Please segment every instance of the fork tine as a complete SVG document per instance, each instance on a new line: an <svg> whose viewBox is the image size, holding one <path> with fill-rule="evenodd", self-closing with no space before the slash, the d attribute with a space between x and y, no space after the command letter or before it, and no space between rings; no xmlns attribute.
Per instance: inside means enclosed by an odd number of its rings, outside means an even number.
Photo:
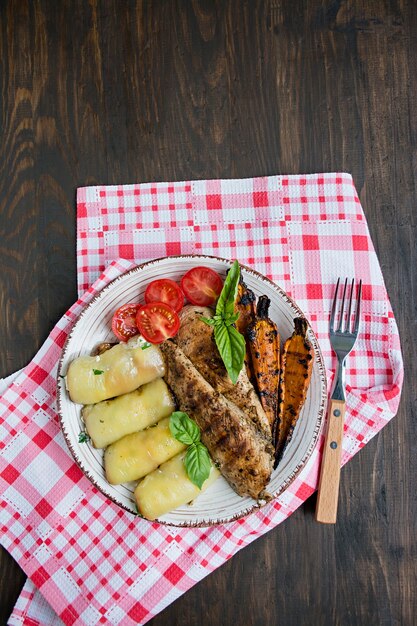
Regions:
<svg viewBox="0 0 417 626"><path fill-rule="evenodd" d="M359 285L357 299L355 322L353 333L356 335L358 332L360 320L361 299L362 293L362 280L359 280Z"/></svg>
<svg viewBox="0 0 417 626"><path fill-rule="evenodd" d="M350 332L351 324L351 317L352 303L354 291L354 279L352 279L352 281L350 291L350 295L348 308L348 312L346 322L345 333L349 333Z"/></svg>
<svg viewBox="0 0 417 626"><path fill-rule="evenodd" d="M334 332L334 324L336 308L337 299L339 288L340 280L340 276L337 281L335 292L332 305L330 321L329 324L330 332Z"/></svg>
<svg viewBox="0 0 417 626"><path fill-rule="evenodd" d="M342 332L342 328L344 319L344 313L345 301L347 286L347 279L346 277L345 281L341 305L339 323L336 332Z"/></svg>

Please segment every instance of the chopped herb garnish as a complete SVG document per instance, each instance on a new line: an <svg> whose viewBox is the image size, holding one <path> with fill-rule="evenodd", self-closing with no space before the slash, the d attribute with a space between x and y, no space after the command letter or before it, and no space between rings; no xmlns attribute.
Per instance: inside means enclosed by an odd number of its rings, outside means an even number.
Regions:
<svg viewBox="0 0 417 626"><path fill-rule="evenodd" d="M146 342L142 344L141 349L144 350L150 347L151 347L152 344L148 342Z"/></svg>
<svg viewBox="0 0 417 626"><path fill-rule="evenodd" d="M94 375L100 375L104 373L104 370L94 369L93 370Z"/></svg>
<svg viewBox="0 0 417 626"><path fill-rule="evenodd" d="M79 443L88 443L90 440L90 438L87 432L83 431L80 431L78 438Z"/></svg>

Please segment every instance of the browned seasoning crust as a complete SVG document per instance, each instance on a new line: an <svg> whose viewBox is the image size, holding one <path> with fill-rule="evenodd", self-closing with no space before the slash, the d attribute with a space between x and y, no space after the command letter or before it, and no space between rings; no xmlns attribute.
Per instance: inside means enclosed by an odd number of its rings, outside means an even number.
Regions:
<svg viewBox="0 0 417 626"><path fill-rule="evenodd" d="M115 342L103 342L99 344L98 344L92 352L92 356L96 356L101 355L105 352L112 348L117 343Z"/></svg>
<svg viewBox="0 0 417 626"><path fill-rule="evenodd" d="M262 431L267 437L272 438L271 426L254 388L250 382L244 367L241 371L235 386L231 381L217 348L214 338L213 327L208 325L201 321L201 316L212 317L213 311L207 307L187 306L180 312L181 325L179 331L174 340L204 378L215 390L221 393L229 400L246 413L258 429Z"/></svg>
<svg viewBox="0 0 417 626"><path fill-rule="evenodd" d="M208 449L212 458L225 478L239 495L259 499L265 497L265 488L270 479L273 461L273 448L269 439L257 430L249 418L234 404L211 386L197 370L177 345L169 340L161 344L160 347L166 359L166 371L165 380L175 395L180 409L188 414L197 424L201 430L201 439Z"/></svg>
<svg viewBox="0 0 417 626"><path fill-rule="evenodd" d="M280 392L279 407L275 439L276 454L275 468L281 458L286 446L291 439L296 424L306 397L311 378L313 366L313 349L307 337L308 325L306 319L302 317L294 318L295 329L292 335L285 343L281 361Z"/></svg>

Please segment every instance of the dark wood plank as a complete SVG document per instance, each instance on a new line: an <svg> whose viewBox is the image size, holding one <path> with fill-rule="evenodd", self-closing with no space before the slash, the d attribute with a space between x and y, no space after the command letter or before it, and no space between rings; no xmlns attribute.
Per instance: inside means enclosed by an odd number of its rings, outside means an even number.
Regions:
<svg viewBox="0 0 417 626"><path fill-rule="evenodd" d="M0 376L23 366L42 343L52 326L76 297L75 264L75 187L87 184L344 170L354 175L400 329L406 366L406 381L399 415L343 469L338 524L333 528L314 523L314 496L282 525L242 551L152 620L151 624L222 624L307 626L314 624L412 626L417 612L416 505L414 478L417 469L416 358L417 305L416 301L417 47L417 14L413 0L378 0L211 1L67 0L4 0L0 5L0 292L3 331L0 336ZM7 553L0 551L0 623L6 622L25 577Z"/></svg>

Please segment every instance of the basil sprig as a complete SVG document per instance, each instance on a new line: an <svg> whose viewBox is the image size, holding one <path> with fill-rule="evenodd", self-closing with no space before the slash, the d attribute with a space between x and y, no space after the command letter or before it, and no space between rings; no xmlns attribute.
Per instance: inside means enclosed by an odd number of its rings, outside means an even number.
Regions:
<svg viewBox="0 0 417 626"><path fill-rule="evenodd" d="M184 460L184 466L190 481L201 489L204 482L209 476L212 464L210 458L207 448L200 442L200 430L196 423L184 412L176 411L170 416L170 431L173 437L188 447Z"/></svg>
<svg viewBox="0 0 417 626"><path fill-rule="evenodd" d="M215 314L212 318L200 317L203 322L214 327L214 338L221 357L231 380L233 384L235 384L243 366L246 348L244 337L237 330L234 325L240 314L235 312L235 303L238 287L240 275L240 268L237 259L233 264L227 275L222 291L217 302Z"/></svg>

